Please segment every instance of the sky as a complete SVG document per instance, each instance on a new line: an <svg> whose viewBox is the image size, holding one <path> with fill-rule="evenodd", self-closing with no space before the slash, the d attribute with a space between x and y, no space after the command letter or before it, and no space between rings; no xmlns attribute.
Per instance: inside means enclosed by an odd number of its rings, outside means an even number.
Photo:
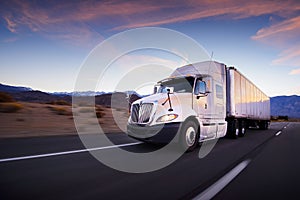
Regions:
<svg viewBox="0 0 300 200"><path fill-rule="evenodd" d="M172 0L160 1L149 1L145 0L133 1L118 0L114 1L27 1L1 0L0 5L0 83L4 84L30 87L34 89L49 92L73 91L75 82L82 65L96 46L115 35L127 30L144 27L159 27L171 29L185 34L202 45L214 60L224 63L229 66L234 66L269 96L290 95L300 95L300 1L296 0L279 1L273 0L214 0L198 0L176 1ZM160 53L156 54L145 51L124 58L124 62L130 63L133 59L139 63L153 59L177 68L182 63ZM97 90L112 91L116 90L112 83L111 87L98 87ZM115 70L112 74L124 73L121 70ZM107 77L114 80L113 74Z"/></svg>

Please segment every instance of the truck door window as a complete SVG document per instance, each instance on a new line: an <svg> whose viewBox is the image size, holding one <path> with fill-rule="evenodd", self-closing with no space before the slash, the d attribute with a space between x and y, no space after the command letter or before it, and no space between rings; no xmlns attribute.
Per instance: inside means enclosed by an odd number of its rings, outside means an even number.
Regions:
<svg viewBox="0 0 300 200"><path fill-rule="evenodd" d="M195 92L194 92L196 95L201 94L205 94L206 92L206 83L205 82L201 80L197 80L195 90Z"/></svg>
<svg viewBox="0 0 300 200"><path fill-rule="evenodd" d="M220 99L223 99L223 90L222 86L218 85L216 85L216 97Z"/></svg>

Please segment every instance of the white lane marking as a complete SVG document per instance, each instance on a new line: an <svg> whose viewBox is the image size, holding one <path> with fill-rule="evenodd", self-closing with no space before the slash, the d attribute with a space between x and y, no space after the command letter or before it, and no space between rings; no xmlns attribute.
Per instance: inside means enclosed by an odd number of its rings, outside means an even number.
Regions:
<svg viewBox="0 0 300 200"><path fill-rule="evenodd" d="M243 170L245 169L250 162L251 160L249 159L244 161L239 164L229 172L216 182L197 196L192 199L195 200L207 200L212 198L218 193L228 184Z"/></svg>
<svg viewBox="0 0 300 200"><path fill-rule="evenodd" d="M288 127L286 126L283 128L286 129Z"/></svg>
<svg viewBox="0 0 300 200"><path fill-rule="evenodd" d="M33 155L28 156L16 157L10 158L0 159L0 163L2 162L6 162L13 161L22 160L38 158L48 157L62 155L72 154L84 152L91 151L101 150L113 148L129 146L137 145L143 143L141 142L134 142L136 143L131 143L116 145L101 147L92 148L88 149L82 149L69 151L59 152L43 154Z"/></svg>
<svg viewBox="0 0 300 200"><path fill-rule="evenodd" d="M274 135L277 136L281 134L281 131L279 131Z"/></svg>

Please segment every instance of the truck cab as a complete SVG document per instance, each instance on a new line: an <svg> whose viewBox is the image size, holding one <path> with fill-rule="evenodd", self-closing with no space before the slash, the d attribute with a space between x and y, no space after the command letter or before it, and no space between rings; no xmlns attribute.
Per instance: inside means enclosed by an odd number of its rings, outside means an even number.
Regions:
<svg viewBox="0 0 300 200"><path fill-rule="evenodd" d="M225 121L226 113L226 78L225 65L215 62L206 61L178 68L167 78L160 81L155 85L153 94L133 102L131 108L127 128L127 133L130 137L147 142L162 143L173 141L178 142L187 150L192 150L197 146L198 142L225 136L227 128L227 122Z"/></svg>

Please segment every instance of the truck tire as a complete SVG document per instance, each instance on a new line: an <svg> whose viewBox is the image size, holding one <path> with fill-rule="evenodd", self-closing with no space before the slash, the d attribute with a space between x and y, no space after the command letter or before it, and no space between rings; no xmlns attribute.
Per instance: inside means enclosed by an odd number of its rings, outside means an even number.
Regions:
<svg viewBox="0 0 300 200"><path fill-rule="evenodd" d="M239 124L238 120L235 119L233 120L228 121L228 128L227 133L230 138L237 139L239 135Z"/></svg>
<svg viewBox="0 0 300 200"><path fill-rule="evenodd" d="M266 128L267 131L269 129L269 125L270 125L269 121L265 121L266 125L265 129Z"/></svg>
<svg viewBox="0 0 300 200"><path fill-rule="evenodd" d="M238 132L239 137L244 137L246 133L246 127L247 129L246 121L244 120L240 120L239 123L239 134Z"/></svg>
<svg viewBox="0 0 300 200"><path fill-rule="evenodd" d="M259 129L263 130L267 130L268 128L268 121L261 121L259 124Z"/></svg>
<svg viewBox="0 0 300 200"><path fill-rule="evenodd" d="M199 140L200 135L199 132L199 126L193 121L187 121L187 122L183 124L181 131L181 140L180 140L182 148L186 150L188 152L192 151L197 147Z"/></svg>

